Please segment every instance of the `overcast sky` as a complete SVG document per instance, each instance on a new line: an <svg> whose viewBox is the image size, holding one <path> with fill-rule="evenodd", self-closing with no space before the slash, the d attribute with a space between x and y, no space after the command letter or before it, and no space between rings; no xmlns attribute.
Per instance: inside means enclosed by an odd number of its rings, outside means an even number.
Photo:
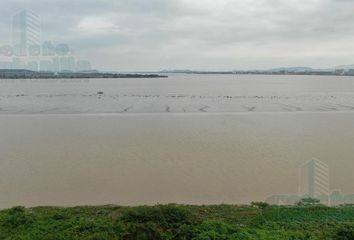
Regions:
<svg viewBox="0 0 354 240"><path fill-rule="evenodd" d="M20 10L29 9L42 16L43 40L52 40L58 43L65 42L75 49L77 56L91 60L94 68L108 70L145 70L178 69L221 70L265 68L284 66L300 66L327 67L354 63L354 0L99 0L1 0L0 44L11 43L11 19L13 14Z"/></svg>

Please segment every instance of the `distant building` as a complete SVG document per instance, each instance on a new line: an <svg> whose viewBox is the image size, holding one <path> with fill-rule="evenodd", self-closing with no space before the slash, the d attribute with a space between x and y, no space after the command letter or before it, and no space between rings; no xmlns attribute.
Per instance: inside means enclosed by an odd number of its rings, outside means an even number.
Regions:
<svg viewBox="0 0 354 240"><path fill-rule="evenodd" d="M29 48L35 47L37 50L41 43L41 21L39 16L33 12L28 10L24 10L14 15L13 19L12 28L12 38L14 49L15 55L20 56L27 56ZM37 51L32 49L34 54Z"/></svg>

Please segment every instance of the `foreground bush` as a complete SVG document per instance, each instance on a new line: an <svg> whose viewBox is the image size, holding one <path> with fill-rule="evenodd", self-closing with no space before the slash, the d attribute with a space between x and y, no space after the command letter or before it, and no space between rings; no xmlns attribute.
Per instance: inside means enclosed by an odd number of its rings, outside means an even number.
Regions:
<svg viewBox="0 0 354 240"><path fill-rule="evenodd" d="M98 207L54 208L45 207L28 209L20 207L0 211L0 239L43 240L85 239L98 240L190 240L313 240L354 240L354 206L331 208L320 206L300 206L286 207L270 206L259 203L255 203L250 206L217 205L213 206L194 206L166 205L135 207L104 206Z"/></svg>

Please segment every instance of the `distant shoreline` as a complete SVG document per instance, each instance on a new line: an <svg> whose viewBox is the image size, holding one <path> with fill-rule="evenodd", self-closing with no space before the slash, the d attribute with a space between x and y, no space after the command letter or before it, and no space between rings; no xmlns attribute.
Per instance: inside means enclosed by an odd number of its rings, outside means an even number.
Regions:
<svg viewBox="0 0 354 240"><path fill-rule="evenodd" d="M180 72L176 71L176 72L172 71L170 72L166 71L166 72L163 71L158 73L169 74L187 74L194 75L192 74L208 75L212 75L216 74L221 75L270 75L270 76L275 75L284 76L282 75L287 75L308 76L344 76L342 77L348 76L346 77L354 76L354 73L345 73L325 72L282 72L252 71L243 71L237 72L227 71L223 72L223 71L212 72L206 71L207 72L202 71L184 72Z"/></svg>
<svg viewBox="0 0 354 240"><path fill-rule="evenodd" d="M282 76L286 75L295 76L329 76L350 77L354 76L354 71L300 71L296 72L290 71L263 71L259 70L251 71L199 71L187 70L183 71L175 70L168 71L168 70L161 71L121 73L92 71L86 72L42 72L20 69L0 69L0 79L86 79L101 78L105 79L124 78L168 78L168 74L176 74L199 75L266 75L271 76L275 75Z"/></svg>
<svg viewBox="0 0 354 240"><path fill-rule="evenodd" d="M57 73L51 72L39 72L27 70L0 70L0 79L79 79L106 78L169 78L165 75L155 74L148 74L126 73L102 73L94 71L92 72L61 72Z"/></svg>

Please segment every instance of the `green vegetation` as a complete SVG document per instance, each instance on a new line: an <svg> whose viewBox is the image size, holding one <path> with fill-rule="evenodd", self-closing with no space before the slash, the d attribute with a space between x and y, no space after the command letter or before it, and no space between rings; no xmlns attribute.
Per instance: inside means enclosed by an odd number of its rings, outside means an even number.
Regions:
<svg viewBox="0 0 354 240"><path fill-rule="evenodd" d="M354 240L354 206L326 207L305 199L301 204L294 206L273 206L263 203L253 203L248 206L226 205L198 206L172 205L166 205L131 207L110 206L65 208L47 207L28 208L18 207L0 211L0 239L42 239L46 240L81 239L102 240L106 239L141 240L165 240L179 239L186 240L190 239L197 240L284 240L293 239L324 240L328 239L339 240Z"/></svg>

